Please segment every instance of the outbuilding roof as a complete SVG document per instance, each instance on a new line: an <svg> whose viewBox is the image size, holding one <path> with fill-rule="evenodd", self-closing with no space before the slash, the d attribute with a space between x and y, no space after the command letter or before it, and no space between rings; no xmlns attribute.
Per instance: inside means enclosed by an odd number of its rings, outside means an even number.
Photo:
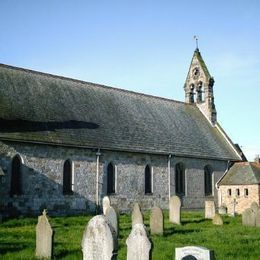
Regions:
<svg viewBox="0 0 260 260"><path fill-rule="evenodd" d="M231 167L219 183L219 187L221 185L245 185L256 184L260 184L260 163L252 162L237 162Z"/></svg>
<svg viewBox="0 0 260 260"><path fill-rule="evenodd" d="M217 128L211 125L200 111L196 105L119 89L91 83L0 64L0 139L8 140L43 143L126 151L169 154L184 156L190 156L223 160L241 160L234 148Z"/></svg>

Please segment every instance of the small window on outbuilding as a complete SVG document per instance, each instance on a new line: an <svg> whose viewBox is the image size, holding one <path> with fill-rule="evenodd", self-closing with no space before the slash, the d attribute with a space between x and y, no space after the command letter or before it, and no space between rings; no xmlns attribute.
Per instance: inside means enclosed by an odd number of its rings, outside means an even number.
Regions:
<svg viewBox="0 0 260 260"><path fill-rule="evenodd" d="M230 196L232 195L231 189L228 189L227 191L227 195Z"/></svg>
<svg viewBox="0 0 260 260"><path fill-rule="evenodd" d="M145 168L145 194L151 194L152 192L152 176L151 169L149 165L148 164Z"/></svg>
<svg viewBox="0 0 260 260"><path fill-rule="evenodd" d="M63 194L66 195L72 195L73 193L73 185L72 180L73 176L72 175L73 173L72 164L71 160L66 160L64 164L63 171Z"/></svg>
<svg viewBox="0 0 260 260"><path fill-rule="evenodd" d="M244 191L244 196L247 197L248 197L249 193L248 188L245 188Z"/></svg>
<svg viewBox="0 0 260 260"><path fill-rule="evenodd" d="M110 162L107 167L107 194L111 194L115 193L115 170L114 165Z"/></svg>
<svg viewBox="0 0 260 260"><path fill-rule="evenodd" d="M22 194L22 174L21 170L22 166L22 162L20 157L19 155L15 155L12 161L11 174L11 184L10 195L12 196L14 195L18 195Z"/></svg>
<svg viewBox="0 0 260 260"><path fill-rule="evenodd" d="M175 191L177 195L181 195L181 196L185 195L185 167L183 163L177 163L175 167Z"/></svg>
<svg viewBox="0 0 260 260"><path fill-rule="evenodd" d="M238 189L236 189L236 196L240 196L240 190Z"/></svg>

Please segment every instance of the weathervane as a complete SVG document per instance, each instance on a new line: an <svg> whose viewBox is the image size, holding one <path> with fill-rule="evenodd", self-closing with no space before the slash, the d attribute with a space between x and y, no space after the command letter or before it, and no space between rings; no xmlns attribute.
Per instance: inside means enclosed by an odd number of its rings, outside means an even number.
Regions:
<svg viewBox="0 0 260 260"><path fill-rule="evenodd" d="M194 35L194 38L196 42L196 50L198 50L198 36Z"/></svg>

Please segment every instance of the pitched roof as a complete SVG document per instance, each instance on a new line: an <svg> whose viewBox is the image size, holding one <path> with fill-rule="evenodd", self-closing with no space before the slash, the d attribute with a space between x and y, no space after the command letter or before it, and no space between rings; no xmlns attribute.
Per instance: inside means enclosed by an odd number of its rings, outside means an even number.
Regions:
<svg viewBox="0 0 260 260"><path fill-rule="evenodd" d="M211 76L204 61L198 48L194 51L194 54L192 59L192 61L194 57L197 57L198 60L201 66L201 67L203 70L206 76L206 77L211 78Z"/></svg>
<svg viewBox="0 0 260 260"><path fill-rule="evenodd" d="M237 162L231 167L223 178L219 183L219 185L239 185L260 184L260 163L252 162Z"/></svg>
<svg viewBox="0 0 260 260"><path fill-rule="evenodd" d="M216 128L212 126L195 105L114 88L67 78L4 65L0 63L0 139L17 140L31 142L67 145L116 150L152 153L157 153L220 159L240 160L239 156Z"/></svg>

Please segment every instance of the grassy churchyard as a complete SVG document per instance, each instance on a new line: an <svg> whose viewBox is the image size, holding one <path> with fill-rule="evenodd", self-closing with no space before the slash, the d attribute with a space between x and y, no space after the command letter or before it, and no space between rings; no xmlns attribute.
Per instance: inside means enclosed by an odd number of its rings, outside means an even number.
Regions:
<svg viewBox="0 0 260 260"><path fill-rule="evenodd" d="M168 212L164 212L165 220L165 231L163 236L149 235L152 245L152 260L171 259L175 254L175 247L179 247L191 245L198 246L203 246L214 251L216 259L260 259L260 229L255 227L242 227L240 215L234 218L228 217L224 217L224 226L214 226L211 220L205 220L202 211L200 212L182 212L182 225L180 226L169 223L168 218ZM35 229L37 222L37 218L22 218L6 220L0 225L0 259L34 259L35 245ZM80 245L84 229L89 220L93 216L76 216L74 217L53 217L49 218L51 224L54 230L54 255L55 259L82 259L82 254ZM120 215L119 224L120 222L119 235L119 246L118 259L126 259L126 246L125 242L131 230L131 215ZM149 232L149 213L144 213L144 222Z"/></svg>

